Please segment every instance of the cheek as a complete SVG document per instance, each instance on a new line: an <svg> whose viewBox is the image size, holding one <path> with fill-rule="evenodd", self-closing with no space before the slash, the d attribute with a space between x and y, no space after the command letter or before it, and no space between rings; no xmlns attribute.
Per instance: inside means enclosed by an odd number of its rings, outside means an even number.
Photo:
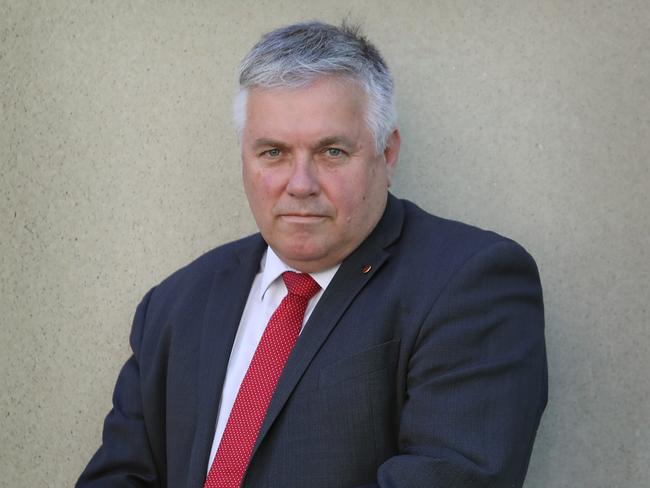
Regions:
<svg viewBox="0 0 650 488"><path fill-rule="evenodd" d="M249 197L251 199L259 200L260 199L265 199L271 185L269 177L265 172L258 170L249 168L245 168L243 173L244 177L244 184Z"/></svg>
<svg viewBox="0 0 650 488"><path fill-rule="evenodd" d="M260 178L259 172L254 171L249 168L244 167L243 172L243 178L244 188L249 204L255 215L256 219L258 219L262 216L261 214L268 205L266 203L267 198L264 191L264 186Z"/></svg>
<svg viewBox="0 0 650 488"><path fill-rule="evenodd" d="M358 225L363 218L363 210L365 207L365 203L368 198L368 189L365 185L365 181L360 181L348 178L340 180L338 185L335 186L329 196L330 200L336 208L338 214L346 224Z"/></svg>
<svg viewBox="0 0 650 488"><path fill-rule="evenodd" d="M278 205L282 197L282 183L276 172L270 171L251 170L245 173L245 190L250 206L254 213L259 226L266 228L267 232L274 222L274 212Z"/></svg>
<svg viewBox="0 0 650 488"><path fill-rule="evenodd" d="M382 202L386 197L387 187L384 176L380 174L378 168L372 168L360 175L355 179L351 179L347 181L348 190L346 193L347 197L345 204L348 211L348 217L347 221L353 225L362 226L367 225L368 219L373 220Z"/></svg>

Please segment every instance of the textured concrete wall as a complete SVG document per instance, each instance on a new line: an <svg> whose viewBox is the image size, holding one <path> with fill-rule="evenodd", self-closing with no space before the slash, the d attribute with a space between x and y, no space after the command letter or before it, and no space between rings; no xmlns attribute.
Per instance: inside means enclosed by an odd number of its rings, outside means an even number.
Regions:
<svg viewBox="0 0 650 488"><path fill-rule="evenodd" d="M647 487L650 470L649 289L650 195L650 7L647 0L375 1L330 0L326 2L280 1L109 2L0 0L0 469L3 486L70 486L98 444L102 419L110 405L110 394L120 364L128 356L127 339L131 316L141 295L165 275L209 248L255 230L240 185L238 150L229 118L237 62L263 31L292 21L319 18L337 23L346 14L363 23L394 69L404 144L395 193L413 199L430 211L497 230L522 242L538 260L545 289L551 390L549 406L541 426L526 487Z"/></svg>

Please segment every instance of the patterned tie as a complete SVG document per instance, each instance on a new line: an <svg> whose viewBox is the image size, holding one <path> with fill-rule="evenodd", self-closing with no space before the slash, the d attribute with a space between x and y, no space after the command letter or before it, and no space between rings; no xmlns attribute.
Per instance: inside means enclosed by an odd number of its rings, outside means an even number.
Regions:
<svg viewBox="0 0 650 488"><path fill-rule="evenodd" d="M256 440L268 407L282 371L299 334L307 305L310 299L319 291L320 287L310 275L291 272L284 272L283 277L288 292L274 312L269 321L241 384L212 465L203 488L238 488L241 484Z"/></svg>

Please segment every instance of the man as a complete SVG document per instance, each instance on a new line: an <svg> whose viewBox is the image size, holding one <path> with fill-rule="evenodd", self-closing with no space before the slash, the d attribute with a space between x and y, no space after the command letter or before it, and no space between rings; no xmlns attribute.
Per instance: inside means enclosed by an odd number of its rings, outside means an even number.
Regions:
<svg viewBox="0 0 650 488"><path fill-rule="evenodd" d="M411 203L388 194L401 143L395 124L392 77L377 50L352 28L312 23L288 26L265 35L243 61L234 115L240 134L244 187L260 233L215 249L166 279L145 296L136 313L131 338L133 354L121 371L114 394L114 407L105 420L103 443L80 478L78 487L360 487L521 487L538 423L546 402L546 369L541 288L533 259L516 243L492 233L429 215Z"/></svg>

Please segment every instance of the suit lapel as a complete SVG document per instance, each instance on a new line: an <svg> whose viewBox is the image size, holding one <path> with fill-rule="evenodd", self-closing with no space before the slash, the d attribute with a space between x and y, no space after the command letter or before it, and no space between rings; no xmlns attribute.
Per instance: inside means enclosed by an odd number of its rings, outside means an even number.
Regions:
<svg viewBox="0 0 650 488"><path fill-rule="evenodd" d="M403 204L389 193L387 206L381 220L369 236L342 264L312 313L287 362L278 383L256 442L251 459L310 363L330 334L350 304L381 267L390 255L388 248L400 235L403 221Z"/></svg>
<svg viewBox="0 0 650 488"><path fill-rule="evenodd" d="M237 258L228 260L224 266L216 271L203 319L200 350L200 354L197 362L198 388L198 402L196 432L192 449L189 486L202 487L205 479L218 411L220 397L232 346L251 285L258 270L262 254L266 248L266 244L258 234L245 241L235 253Z"/></svg>

